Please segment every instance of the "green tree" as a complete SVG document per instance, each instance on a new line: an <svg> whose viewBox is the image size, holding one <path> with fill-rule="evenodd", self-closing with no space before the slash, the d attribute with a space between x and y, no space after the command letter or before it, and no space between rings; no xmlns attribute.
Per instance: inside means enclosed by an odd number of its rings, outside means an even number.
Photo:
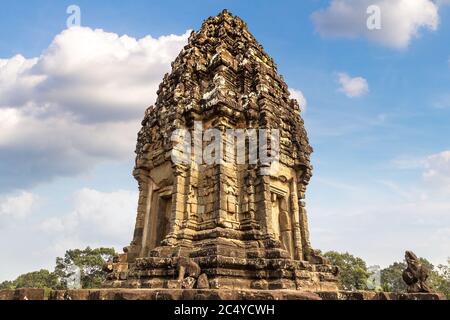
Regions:
<svg viewBox="0 0 450 320"><path fill-rule="evenodd" d="M5 290L14 289L14 283L11 281L5 281L1 283L0 284L0 290Z"/></svg>
<svg viewBox="0 0 450 320"><path fill-rule="evenodd" d="M333 251L331 251L324 254L325 257L329 259L331 263L339 267L340 271L338 277L342 289L350 291L359 290L367 290L367 282L369 278L370 273L364 260L358 257L356 257L347 252L345 253L340 253Z"/></svg>
<svg viewBox="0 0 450 320"><path fill-rule="evenodd" d="M43 270L28 273L21 275L13 281L6 281L0 284L0 289L9 289L32 288L36 288L49 289L57 287L58 283L58 279L56 275L48 270L42 269Z"/></svg>
<svg viewBox="0 0 450 320"><path fill-rule="evenodd" d="M388 292L406 292L407 287L403 280L402 275L403 272L406 268L406 263L402 262L396 262L381 271L381 282L382 290Z"/></svg>
<svg viewBox="0 0 450 320"><path fill-rule="evenodd" d="M42 270L21 275L14 281L15 287L16 289L25 288L55 288L58 284L58 278L54 273L44 269Z"/></svg>
<svg viewBox="0 0 450 320"><path fill-rule="evenodd" d="M430 285L432 289L436 291L444 294L447 298L448 299L450 299L450 259L448 259L447 265L440 265L436 267L430 276Z"/></svg>
<svg viewBox="0 0 450 320"><path fill-rule="evenodd" d="M73 266L80 268L80 279L82 288L87 289L100 287L106 276L105 272L102 270L104 263L111 259L117 254L113 248L100 248L92 249L89 247L83 250L78 249L66 251L64 258L58 257L56 261L55 273L60 280L60 288L67 288L67 279L73 275Z"/></svg>

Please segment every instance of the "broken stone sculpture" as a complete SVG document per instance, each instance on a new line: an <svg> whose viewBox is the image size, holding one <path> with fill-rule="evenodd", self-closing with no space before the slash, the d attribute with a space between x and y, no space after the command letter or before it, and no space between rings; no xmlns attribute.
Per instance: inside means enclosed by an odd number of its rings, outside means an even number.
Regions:
<svg viewBox="0 0 450 320"><path fill-rule="evenodd" d="M405 255L405 259L407 263L407 268L403 272L402 277L404 281L408 287L407 289L408 293L430 293L431 290L426 283L430 273L430 270L422 264L420 260L414 253L410 251L406 251Z"/></svg>

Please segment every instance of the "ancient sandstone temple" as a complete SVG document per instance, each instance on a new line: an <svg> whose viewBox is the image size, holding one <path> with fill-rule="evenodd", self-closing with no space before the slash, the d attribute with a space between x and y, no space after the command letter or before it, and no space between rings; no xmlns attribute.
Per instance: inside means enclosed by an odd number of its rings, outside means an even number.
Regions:
<svg viewBox="0 0 450 320"><path fill-rule="evenodd" d="M312 149L309 144L298 102L290 98L290 93L274 62L250 33L243 21L224 10L220 15L207 19L199 31L191 34L189 42L172 65L172 73L165 76L159 89L157 103L147 110L138 136L136 165L134 175L139 184L140 196L134 238L123 254L116 258L106 283L107 287L160 288L191 288L335 290L337 268L330 265L311 248L305 204L305 191L312 174L310 159ZM226 129L280 129L280 166L276 175L262 175L265 164L239 164L234 160L218 164L180 164L172 161L172 152L176 147L171 134L177 129L193 130L199 123L206 128L218 128L225 135ZM196 280L201 273L202 281Z"/></svg>

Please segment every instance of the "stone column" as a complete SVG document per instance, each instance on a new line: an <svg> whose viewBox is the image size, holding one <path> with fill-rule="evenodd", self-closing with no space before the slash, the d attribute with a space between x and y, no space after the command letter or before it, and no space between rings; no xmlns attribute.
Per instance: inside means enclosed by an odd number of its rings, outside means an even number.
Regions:
<svg viewBox="0 0 450 320"><path fill-rule="evenodd" d="M299 221L300 225L302 248L304 258L309 255L312 249L310 241L309 227L306 207L305 203L305 199L306 185L300 179L297 184L298 195L299 215L300 220Z"/></svg>
<svg viewBox="0 0 450 320"><path fill-rule="evenodd" d="M142 208L137 210L142 210L143 217L142 222L142 233L140 241L140 251L139 256L142 257L146 255L148 251L148 239L151 233L149 221L150 221L152 213L152 206L153 192L155 188L155 183L149 178L147 178L147 183L145 183L145 192L143 196L142 203ZM138 205L141 206L141 200Z"/></svg>
<svg viewBox="0 0 450 320"><path fill-rule="evenodd" d="M134 175L138 182L139 188L139 198L138 202L137 215L136 219L134 232L133 239L130 245L123 250L127 253L127 258L128 262L133 262L137 257L141 256L141 252L143 247L144 235L145 222L149 204L149 179L147 173L143 170L135 170Z"/></svg>
<svg viewBox="0 0 450 320"><path fill-rule="evenodd" d="M179 166L174 166L173 168L174 180L172 198L172 203L170 220L169 233L166 237L164 241L164 245L173 245L177 244L177 235L182 231L182 227L185 221L185 214L187 201L186 188L186 169Z"/></svg>
<svg viewBox="0 0 450 320"><path fill-rule="evenodd" d="M293 241L292 222L292 218L288 206L288 201L286 197L282 197L280 204L279 222L280 228L280 236L282 244L285 250L288 251L289 254L293 259L295 254L294 249Z"/></svg>
<svg viewBox="0 0 450 320"><path fill-rule="evenodd" d="M298 177L294 176L291 182L291 196L290 201L291 205L292 219L293 237L294 243L294 258L298 260L303 260L303 244L301 232L300 221L299 199L298 195L297 184L297 178Z"/></svg>
<svg viewBox="0 0 450 320"><path fill-rule="evenodd" d="M257 216L256 218L261 225L262 232L274 239L274 232L272 226L272 203L270 185L270 177L266 176L259 176L257 179L255 199L256 201L256 208Z"/></svg>

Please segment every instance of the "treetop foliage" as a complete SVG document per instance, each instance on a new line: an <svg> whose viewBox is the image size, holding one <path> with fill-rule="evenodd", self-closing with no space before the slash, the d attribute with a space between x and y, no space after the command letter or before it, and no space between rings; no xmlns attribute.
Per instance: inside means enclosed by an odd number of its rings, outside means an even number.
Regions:
<svg viewBox="0 0 450 320"><path fill-rule="evenodd" d="M68 250L63 257L56 258L56 265L53 272L44 269L39 271L23 274L13 281L6 281L0 284L0 289L40 288L47 289L67 289L67 280L74 274L74 267L80 271L80 277L81 287L85 289L100 287L105 278L106 274L102 270L104 263L113 258L117 254L113 248L98 248L94 249L88 248L81 250L80 249Z"/></svg>

